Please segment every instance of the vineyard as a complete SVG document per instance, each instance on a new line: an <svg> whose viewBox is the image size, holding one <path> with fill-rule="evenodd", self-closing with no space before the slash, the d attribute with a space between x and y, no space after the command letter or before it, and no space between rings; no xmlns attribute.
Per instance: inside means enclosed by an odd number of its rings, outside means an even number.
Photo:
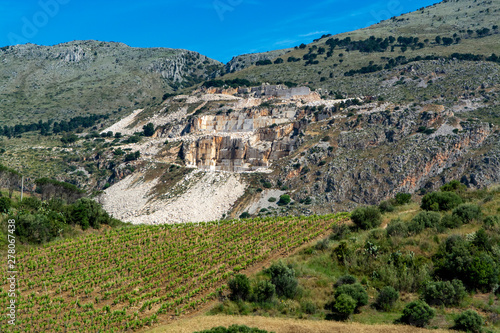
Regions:
<svg viewBox="0 0 500 333"><path fill-rule="evenodd" d="M205 303L216 298L226 286L227 278L238 272L276 256L283 255L323 234L336 223L348 217L346 213L332 215L301 217L273 218L155 226L142 226L118 229L81 238L64 240L17 254L18 286L17 315L16 326L7 325L7 308L9 300L7 292L0 294L0 332L114 332L131 331L198 310ZM3 271L2 290L9 290L7 279Z"/></svg>

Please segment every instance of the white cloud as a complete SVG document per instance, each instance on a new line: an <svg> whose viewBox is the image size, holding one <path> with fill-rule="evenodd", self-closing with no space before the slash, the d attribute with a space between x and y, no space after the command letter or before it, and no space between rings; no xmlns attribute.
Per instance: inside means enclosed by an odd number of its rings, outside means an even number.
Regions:
<svg viewBox="0 0 500 333"><path fill-rule="evenodd" d="M316 32L312 32L305 34L299 35L299 37L308 37L316 35L328 33L328 31L314 31Z"/></svg>

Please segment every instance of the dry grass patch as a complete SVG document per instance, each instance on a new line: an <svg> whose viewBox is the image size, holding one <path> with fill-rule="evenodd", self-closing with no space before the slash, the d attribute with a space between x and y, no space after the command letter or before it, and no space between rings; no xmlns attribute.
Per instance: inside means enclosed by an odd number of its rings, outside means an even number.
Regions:
<svg viewBox="0 0 500 333"><path fill-rule="evenodd" d="M407 333L428 332L428 330L409 326L395 325L370 325L355 323L348 323L328 321L323 321L301 320L285 318L273 318L253 316L199 316L178 321L174 323L145 331L149 333L190 333L208 329L219 326L223 326L228 327L234 324L243 325L254 327L276 333L329 333L333 332L342 333L388 333L392 332L396 333ZM438 333L443 332L451 332L448 330L432 330L432 332Z"/></svg>

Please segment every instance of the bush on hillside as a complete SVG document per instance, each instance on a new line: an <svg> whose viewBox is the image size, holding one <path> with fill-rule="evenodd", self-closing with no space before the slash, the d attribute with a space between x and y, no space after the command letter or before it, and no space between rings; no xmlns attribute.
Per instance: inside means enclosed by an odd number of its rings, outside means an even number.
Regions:
<svg viewBox="0 0 500 333"><path fill-rule="evenodd" d="M220 326L207 330L195 332L196 333L270 333L267 331L256 328L251 328L247 326L243 325L233 325L229 327L228 328Z"/></svg>
<svg viewBox="0 0 500 333"><path fill-rule="evenodd" d="M460 227L463 223L461 219L455 215L451 214L446 214L441 220L441 226L444 228L455 229Z"/></svg>
<svg viewBox="0 0 500 333"><path fill-rule="evenodd" d="M340 295L345 294L350 296L351 297L356 301L356 309L367 304L368 302L368 295L366 291L362 285L358 283L353 283L355 284L346 284L342 285L336 289L335 294L335 299L337 299Z"/></svg>
<svg viewBox="0 0 500 333"><path fill-rule="evenodd" d="M272 264L265 272L270 275L272 284L274 284L276 290L276 294L283 297L290 298L294 297L297 291L298 283L295 273L294 269L286 265L280 261L280 262Z"/></svg>
<svg viewBox="0 0 500 333"><path fill-rule="evenodd" d="M458 278L470 289L488 292L492 290L499 281L499 264L489 253L479 248L472 242L468 242L459 236L454 235L447 238L445 242L441 243L438 251L433 258L435 269L435 274L445 280L450 280Z"/></svg>
<svg viewBox="0 0 500 333"><path fill-rule="evenodd" d="M500 225L500 216L496 215L494 216L489 216L485 218L483 222L486 229L491 230L493 230L494 229Z"/></svg>
<svg viewBox="0 0 500 333"><path fill-rule="evenodd" d="M7 197L0 197L0 213L7 213L11 206L11 199Z"/></svg>
<svg viewBox="0 0 500 333"><path fill-rule="evenodd" d="M393 212L395 208L394 207L391 203L392 202L386 201L382 201L378 206L381 213L392 212Z"/></svg>
<svg viewBox="0 0 500 333"><path fill-rule="evenodd" d="M407 304L404 309L403 314L397 321L399 322L418 327L423 327L429 323L432 318L434 318L436 311L423 301L419 300Z"/></svg>
<svg viewBox="0 0 500 333"><path fill-rule="evenodd" d="M236 301L242 300L244 301L249 299L251 292L250 282L247 276L243 274L238 274L232 279L228 281L228 286L231 292L229 296L231 300Z"/></svg>
<svg viewBox="0 0 500 333"><path fill-rule="evenodd" d="M365 207L360 207L354 210L351 214L351 218L358 228L366 230L380 226L381 222L381 215L378 207L374 206L369 206Z"/></svg>
<svg viewBox="0 0 500 333"><path fill-rule="evenodd" d="M440 306L455 306L460 304L467 294L466 290L461 280L455 279L451 281L444 281L430 282L425 285L422 292L422 297L428 304Z"/></svg>
<svg viewBox="0 0 500 333"><path fill-rule="evenodd" d="M437 228L441 219L440 213L424 211L417 214L411 221L408 226L408 230L410 233L415 235L421 233L424 229L429 228Z"/></svg>
<svg viewBox="0 0 500 333"><path fill-rule="evenodd" d="M356 283L357 281L355 277L351 275L347 274L339 277L334 285L334 287L339 287L343 285L352 284Z"/></svg>
<svg viewBox="0 0 500 333"><path fill-rule="evenodd" d="M399 298L399 292L394 289L394 288L390 286L385 286L387 287L382 288L379 292L374 305L379 310L384 311L388 311L392 309L395 303Z"/></svg>
<svg viewBox="0 0 500 333"><path fill-rule="evenodd" d="M277 204L280 206L288 205L291 201L290 195L286 194L282 194L284 195L281 195L279 200Z"/></svg>
<svg viewBox="0 0 500 333"><path fill-rule="evenodd" d="M70 221L75 224L79 224L84 230L90 227L95 229L99 229L102 224L110 224L111 218L109 215L98 203L91 199L86 198L79 199L72 205L70 215Z"/></svg>
<svg viewBox="0 0 500 333"><path fill-rule="evenodd" d="M463 184L461 183L457 180L453 180L448 183L440 187L440 190L443 192L461 192L465 191L467 187Z"/></svg>
<svg viewBox="0 0 500 333"><path fill-rule="evenodd" d="M267 302L271 300L274 296L276 292L276 289L274 285L270 281L264 280L258 282L254 289L254 297L257 302Z"/></svg>
<svg viewBox="0 0 500 333"><path fill-rule="evenodd" d="M402 205L407 204L411 202L412 197L410 193L397 193L395 197L395 200L398 205Z"/></svg>
<svg viewBox="0 0 500 333"><path fill-rule="evenodd" d="M390 221L386 228L386 234L391 237L394 236L398 236L403 237L407 236L408 232L408 225L402 221L398 218Z"/></svg>
<svg viewBox="0 0 500 333"><path fill-rule="evenodd" d="M357 302L352 297L347 294L342 294L336 297L334 302L327 306L330 310L337 314L340 318L345 320L349 318L354 312L356 307Z"/></svg>
<svg viewBox="0 0 500 333"><path fill-rule="evenodd" d="M432 211L445 211L450 210L456 207L462 203L462 199L456 193L452 192L432 192L427 194L422 198L421 207L423 210Z"/></svg>
<svg viewBox="0 0 500 333"><path fill-rule="evenodd" d="M478 333L482 331L482 327L484 324L484 320L476 311L470 310L466 310L457 316L454 320L455 326L454 324L453 329L461 331Z"/></svg>
<svg viewBox="0 0 500 333"><path fill-rule="evenodd" d="M481 209L478 205L472 204L461 204L453 210L452 215L458 218L464 223L469 223L473 221L474 220L479 220L481 217Z"/></svg>

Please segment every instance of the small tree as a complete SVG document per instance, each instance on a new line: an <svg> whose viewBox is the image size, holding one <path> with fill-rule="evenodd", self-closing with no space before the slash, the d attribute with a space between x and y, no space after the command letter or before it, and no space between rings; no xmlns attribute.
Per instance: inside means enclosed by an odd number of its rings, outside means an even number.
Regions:
<svg viewBox="0 0 500 333"><path fill-rule="evenodd" d="M363 286L359 283L356 283L352 284L345 284L337 288L335 292L335 298L338 298L341 294L345 294L350 296L351 297L356 301L356 309L367 304L368 302L368 295L366 291Z"/></svg>
<svg viewBox="0 0 500 333"><path fill-rule="evenodd" d="M444 211L452 209L456 207L462 203L462 199L454 192L433 192L427 194L422 198L421 207L424 210L440 211Z"/></svg>
<svg viewBox="0 0 500 333"><path fill-rule="evenodd" d="M154 124L152 123L148 123L148 124L143 126L144 136L150 137L154 135L155 131Z"/></svg>
<svg viewBox="0 0 500 333"><path fill-rule="evenodd" d="M286 194L282 195L281 195L279 200L277 204L281 206L288 205L291 201L290 195Z"/></svg>
<svg viewBox="0 0 500 333"><path fill-rule="evenodd" d="M267 302L271 300L274 296L276 292L276 289L274 285L269 281L265 280L257 283L256 287L254 289L254 296L257 302Z"/></svg>
<svg viewBox="0 0 500 333"><path fill-rule="evenodd" d="M391 310L393 307L395 303L399 298L399 294L394 288L390 286L385 286L387 287L382 288L379 293L376 299L375 306L378 310L387 311Z"/></svg>
<svg viewBox="0 0 500 333"><path fill-rule="evenodd" d="M447 281L429 282L424 286L422 294L422 298L429 304L441 306L448 306L457 305L463 300L467 293L463 284L460 280L455 279L451 282Z"/></svg>
<svg viewBox="0 0 500 333"><path fill-rule="evenodd" d="M462 204L453 210L453 215L461 219L463 223L468 223L474 220L477 220L481 218L481 209L478 205L472 204Z"/></svg>
<svg viewBox="0 0 500 333"><path fill-rule="evenodd" d="M287 298L291 298L295 296L297 289L298 285L298 281L295 275L295 271L291 267L287 266L280 261L280 262L271 265L266 271L271 277L271 281L275 286L277 296L282 296Z"/></svg>
<svg viewBox="0 0 500 333"><path fill-rule="evenodd" d="M336 297L334 302L332 305L332 310L337 314L343 319L348 319L351 314L353 314L354 311L356 307L357 302L350 296L346 294L342 294L337 297Z"/></svg>
<svg viewBox="0 0 500 333"><path fill-rule="evenodd" d="M243 274L237 274L233 279L229 280L228 285L231 292L230 299L234 301L243 300L247 300L251 294L250 282L247 276Z"/></svg>
<svg viewBox="0 0 500 333"><path fill-rule="evenodd" d="M366 207L360 207L354 210L351 214L351 220L355 223L357 227L365 230L377 227L381 224L381 215L378 207L374 206L368 206Z"/></svg>
<svg viewBox="0 0 500 333"><path fill-rule="evenodd" d="M410 303L405 306L402 317L397 321L399 322L418 327L423 327L429 323L431 319L435 317L435 310L431 308L428 304L423 301L418 300Z"/></svg>
<svg viewBox="0 0 500 333"><path fill-rule="evenodd" d="M397 193L395 197L395 200L398 205L402 205L410 203L412 197L410 193Z"/></svg>

